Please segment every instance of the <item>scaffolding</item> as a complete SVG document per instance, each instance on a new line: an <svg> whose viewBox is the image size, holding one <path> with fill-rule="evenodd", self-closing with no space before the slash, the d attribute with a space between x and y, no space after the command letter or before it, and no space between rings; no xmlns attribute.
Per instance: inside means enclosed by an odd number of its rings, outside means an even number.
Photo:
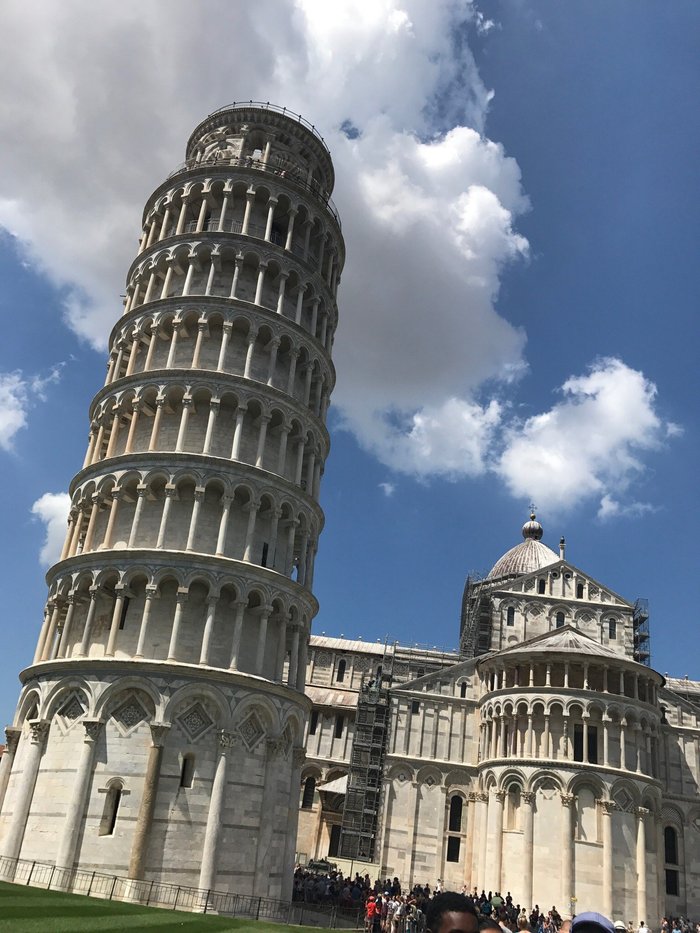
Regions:
<svg viewBox="0 0 700 933"><path fill-rule="evenodd" d="M650 637L649 611L648 600L643 598L639 598L635 601L632 619L633 621L633 654L634 660L647 666L651 666Z"/></svg>
<svg viewBox="0 0 700 933"><path fill-rule="evenodd" d="M490 595L490 579L482 578L475 574L470 574L467 578L462 603L460 630L460 654L462 658L471 658L484 654L491 650L492 606Z"/></svg>
<svg viewBox="0 0 700 933"><path fill-rule="evenodd" d="M343 812L339 852L341 858L370 862L374 860L377 839L382 788L383 767L389 727L390 689L393 678L394 647L385 650L382 663L373 678L361 685L357 708L347 787Z"/></svg>

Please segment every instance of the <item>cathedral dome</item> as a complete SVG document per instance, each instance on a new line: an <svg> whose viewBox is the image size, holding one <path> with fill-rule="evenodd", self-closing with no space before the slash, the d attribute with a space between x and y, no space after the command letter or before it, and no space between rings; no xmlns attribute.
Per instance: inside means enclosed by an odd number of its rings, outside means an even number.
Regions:
<svg viewBox="0 0 700 933"><path fill-rule="evenodd" d="M488 579L494 579L499 577L526 574L536 571L559 560L559 555L542 543L543 529L533 512L530 516L530 520L523 525L522 530L524 541L507 551L496 563L488 574Z"/></svg>

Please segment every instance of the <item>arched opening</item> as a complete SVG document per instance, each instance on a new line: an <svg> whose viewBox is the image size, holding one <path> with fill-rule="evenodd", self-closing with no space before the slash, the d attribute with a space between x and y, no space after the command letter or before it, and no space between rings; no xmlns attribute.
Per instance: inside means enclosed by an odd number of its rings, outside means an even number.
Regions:
<svg viewBox="0 0 700 933"><path fill-rule="evenodd" d="M565 617L564 612L560 611L556 613L556 627L559 628L565 626Z"/></svg>
<svg viewBox="0 0 700 933"><path fill-rule="evenodd" d="M678 845L677 830L671 826L664 827L664 850L665 872L665 889L667 895L675 896L679 896Z"/></svg>
<svg viewBox="0 0 700 933"><path fill-rule="evenodd" d="M507 612L507 617L506 622L507 626L514 626L515 616L515 611L514 607L508 607Z"/></svg>
<svg viewBox="0 0 700 933"><path fill-rule="evenodd" d="M463 799L459 796L453 796L450 802L448 826L449 832L461 832L462 825L463 805Z"/></svg>
<svg viewBox="0 0 700 933"><path fill-rule="evenodd" d="M341 659L338 663L336 671L336 682L343 682L345 678L346 668L346 659Z"/></svg>
<svg viewBox="0 0 700 933"><path fill-rule="evenodd" d="M576 598L579 599L583 599L584 597L584 586L582 583L578 583L576 587Z"/></svg>
<svg viewBox="0 0 700 933"><path fill-rule="evenodd" d="M305 781L303 790L301 808L304 809L311 809L313 806L316 787L316 779L312 776L308 776Z"/></svg>
<svg viewBox="0 0 700 933"><path fill-rule="evenodd" d="M183 756L181 769L180 782L180 788L190 788L193 784L195 764L195 756L192 754L187 754Z"/></svg>
<svg viewBox="0 0 700 933"><path fill-rule="evenodd" d="M123 794L123 784L120 779L111 783L106 792L102 818L100 823L99 832L99 836L109 836L113 835Z"/></svg>
<svg viewBox="0 0 700 933"><path fill-rule="evenodd" d="M546 585L546 581L543 579L539 579L538 582L538 594L545 594Z"/></svg>

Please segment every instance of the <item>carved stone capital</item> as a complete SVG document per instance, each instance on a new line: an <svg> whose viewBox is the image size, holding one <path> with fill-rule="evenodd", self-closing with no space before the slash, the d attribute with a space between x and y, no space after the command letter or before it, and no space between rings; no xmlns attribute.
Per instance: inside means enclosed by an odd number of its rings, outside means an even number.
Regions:
<svg viewBox="0 0 700 933"><path fill-rule="evenodd" d="M476 795L478 801L484 803L488 803L489 797L487 793L483 792L478 792Z"/></svg>
<svg viewBox="0 0 700 933"><path fill-rule="evenodd" d="M222 730L218 734L218 744L221 749L230 749L240 745L242 740L239 735Z"/></svg>
<svg viewBox="0 0 700 933"><path fill-rule="evenodd" d="M618 805L612 800L598 800L598 804L600 807L602 815L609 816L615 811L619 809Z"/></svg>
<svg viewBox="0 0 700 933"><path fill-rule="evenodd" d="M563 807L570 807L572 803L573 803L575 799L573 794L565 793L561 793L560 796Z"/></svg>
<svg viewBox="0 0 700 933"><path fill-rule="evenodd" d="M503 790L498 790L494 792L494 796L498 802L502 804L504 801L507 793Z"/></svg>
<svg viewBox="0 0 700 933"><path fill-rule="evenodd" d="M531 805L535 799L535 793L531 791L522 791L520 797L521 795L521 801L529 805Z"/></svg>
<svg viewBox="0 0 700 933"><path fill-rule="evenodd" d="M635 810L636 815L640 820L644 820L650 812L649 808L640 807L636 807Z"/></svg>
<svg viewBox="0 0 700 933"><path fill-rule="evenodd" d="M154 723L149 723L150 727L153 747L163 747L169 731L171 727L169 724L152 722Z"/></svg>
<svg viewBox="0 0 700 933"><path fill-rule="evenodd" d="M306 752L304 746L297 746L293 748L292 756L293 768L301 768L306 760Z"/></svg>
<svg viewBox="0 0 700 933"><path fill-rule="evenodd" d="M32 744L37 745L42 744L48 734L50 723L44 720L32 720L28 722L30 730L30 740Z"/></svg>
<svg viewBox="0 0 700 933"><path fill-rule="evenodd" d="M93 743L97 741L104 725L103 720L86 720L88 719L82 721L85 731L84 741L87 743Z"/></svg>
<svg viewBox="0 0 700 933"><path fill-rule="evenodd" d="M6 748L7 753L14 755L16 750L23 730L8 726L5 728Z"/></svg>

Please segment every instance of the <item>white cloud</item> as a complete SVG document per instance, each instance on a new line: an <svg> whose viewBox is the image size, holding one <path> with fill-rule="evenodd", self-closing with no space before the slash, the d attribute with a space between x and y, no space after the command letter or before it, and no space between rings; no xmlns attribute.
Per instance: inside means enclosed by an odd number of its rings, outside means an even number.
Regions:
<svg viewBox="0 0 700 933"><path fill-rule="evenodd" d="M0 373L0 447L7 451L12 449L15 434L26 425L29 402L29 396L27 383L20 372L12 372L10 373Z"/></svg>
<svg viewBox="0 0 700 933"><path fill-rule="evenodd" d="M595 497L600 500L600 518L649 510L642 504L621 505L615 494L624 492L644 468L640 453L660 446L669 431L655 410L656 387L644 375L615 358L606 358L595 363L586 375L570 377L561 388L563 399L547 411L510 426L505 430L504 449L494 467L513 495L523 498L532 497L541 505L561 511Z"/></svg>
<svg viewBox="0 0 700 933"><path fill-rule="evenodd" d="M613 518L622 517L640 517L658 511L658 507L648 503L633 501L625 504L620 502L606 493L601 500L597 516L602 522Z"/></svg>
<svg viewBox="0 0 700 933"><path fill-rule="evenodd" d="M53 367L47 375L27 375L19 370L11 372L0 372L0 447L8 452L13 449L15 436L19 430L26 427L30 410L36 401L46 401L46 388L60 380L62 368L66 364L60 363Z"/></svg>
<svg viewBox="0 0 700 933"><path fill-rule="evenodd" d="M386 497L389 498L393 496L395 492L396 488L395 484L390 482L382 482L378 484L378 485Z"/></svg>
<svg viewBox="0 0 700 933"><path fill-rule="evenodd" d="M398 414L410 428L398 448L430 474L422 431L414 431L412 419L435 421L437 410L455 400L468 407L473 390L487 379L507 380L522 369L523 336L494 310L502 266L527 255L527 243L513 225L527 206L516 162L482 133L491 94L481 80L467 44L470 29L488 29L474 4L440 0L381 0L365 5L352 0L262 0L253 7L208 0L194 20L184 0L143 4L130 0L104 8L82 0L67 4L10 2L4 7L0 51L0 77L18 93L6 95L0 110L0 221L18 237L30 261L63 289L64 316L77 334L100 348L120 311L125 272L135 252L142 206L148 194L181 159L186 138L205 113L237 96L277 101L315 121L333 151L337 181L335 197L342 216L349 253L340 294L341 324L334 349L339 379L333 403L360 441L388 461L395 443L382 450L375 426ZM436 472L450 472L452 463L441 459L442 445L433 445ZM350 141L339 128L348 120L360 133Z"/></svg>
<svg viewBox="0 0 700 933"><path fill-rule="evenodd" d="M68 515L70 507L70 496L66 493L45 493L32 505L31 513L45 524L46 537L40 552L40 561L43 566L50 566L59 559L66 533Z"/></svg>

